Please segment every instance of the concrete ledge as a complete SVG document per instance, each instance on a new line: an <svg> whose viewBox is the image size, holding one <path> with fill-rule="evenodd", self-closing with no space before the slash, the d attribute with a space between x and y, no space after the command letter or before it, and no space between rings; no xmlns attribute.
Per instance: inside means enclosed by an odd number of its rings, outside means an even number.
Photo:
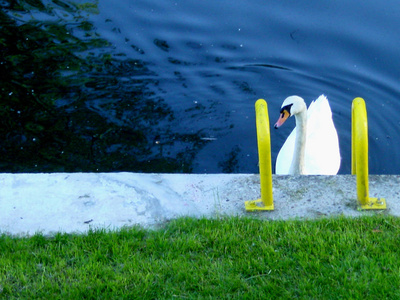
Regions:
<svg viewBox="0 0 400 300"><path fill-rule="evenodd" d="M273 220L295 218L314 218L339 215L358 216L377 213L376 211L361 211L357 209L356 190L356 177L351 175L323 176L273 176L274 211L256 212L245 212L244 201L260 198L259 175L249 174L212 174L208 175L190 174L151 174L129 173L53 173L51 174L0 174L0 232L14 234L33 234L38 231L47 234L58 231L65 232L86 232L90 227L95 228L99 227L112 229L139 224L146 227L156 225L178 216L215 217L221 215L244 215ZM369 179L370 197L386 198L387 209L384 213L400 216L400 175L371 175Z"/></svg>

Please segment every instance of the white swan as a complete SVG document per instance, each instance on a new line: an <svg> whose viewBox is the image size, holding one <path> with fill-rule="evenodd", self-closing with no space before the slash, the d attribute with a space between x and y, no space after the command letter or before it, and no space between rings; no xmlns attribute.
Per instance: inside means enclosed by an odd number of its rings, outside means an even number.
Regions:
<svg viewBox="0 0 400 300"><path fill-rule="evenodd" d="M276 174L288 174L295 175L299 174L310 175L336 175L339 169L341 160L339 148L338 136L332 118L332 114L328 100L323 94L316 100L311 103L308 110L304 101L300 96L291 96L285 99L282 105L279 118L274 127L278 128L285 122L287 118L294 115L296 120L296 127L289 136L278 154L276 164Z"/></svg>

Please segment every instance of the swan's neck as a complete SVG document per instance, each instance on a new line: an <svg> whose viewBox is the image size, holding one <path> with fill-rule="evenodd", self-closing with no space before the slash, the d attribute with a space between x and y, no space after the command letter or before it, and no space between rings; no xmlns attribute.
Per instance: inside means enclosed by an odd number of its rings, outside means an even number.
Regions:
<svg viewBox="0 0 400 300"><path fill-rule="evenodd" d="M289 173L293 175L300 175L305 174L304 171L305 148L306 142L307 118L307 110L305 110L295 115L296 121L296 137L293 157L292 162Z"/></svg>

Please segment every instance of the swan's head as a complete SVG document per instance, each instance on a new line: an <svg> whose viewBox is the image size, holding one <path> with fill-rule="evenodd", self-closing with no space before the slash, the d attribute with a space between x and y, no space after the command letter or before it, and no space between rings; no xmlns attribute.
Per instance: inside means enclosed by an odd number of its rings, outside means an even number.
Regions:
<svg viewBox="0 0 400 300"><path fill-rule="evenodd" d="M307 109L306 105L302 97L297 96L289 96L289 97L285 99L281 107L280 116L278 120L275 124L274 126L276 129L280 127L289 117L300 113L307 110Z"/></svg>

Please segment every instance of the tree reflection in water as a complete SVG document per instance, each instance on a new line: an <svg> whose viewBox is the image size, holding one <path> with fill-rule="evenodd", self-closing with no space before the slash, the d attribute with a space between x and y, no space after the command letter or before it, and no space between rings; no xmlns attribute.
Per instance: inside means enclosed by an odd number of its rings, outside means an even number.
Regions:
<svg viewBox="0 0 400 300"><path fill-rule="evenodd" d="M115 54L110 44L98 35L85 15L97 12L97 2L90 2L78 5L65 1L51 1L28 0L24 1L1 1L0 21L1 25L0 80L1 89L0 124L0 172L32 172L123 171L158 172L191 172L191 163L196 153L207 141L201 139L201 133L182 134L175 132L172 123L175 115L166 102L152 91L157 84L157 75L150 71L146 62L127 58Z"/></svg>

